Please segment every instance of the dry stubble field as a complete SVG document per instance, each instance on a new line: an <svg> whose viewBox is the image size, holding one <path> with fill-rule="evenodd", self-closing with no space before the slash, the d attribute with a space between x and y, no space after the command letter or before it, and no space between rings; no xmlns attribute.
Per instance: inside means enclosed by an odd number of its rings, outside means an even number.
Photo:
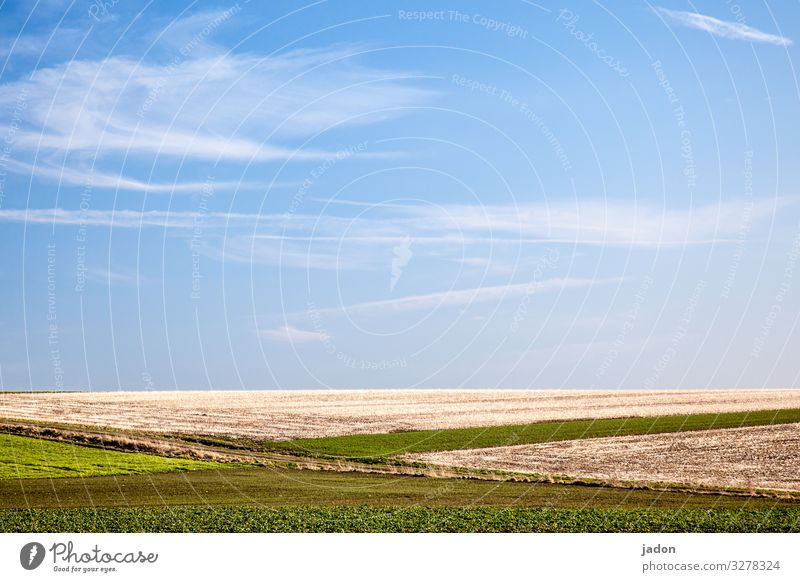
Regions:
<svg viewBox="0 0 800 582"><path fill-rule="evenodd" d="M538 444L463 450L409 455L404 458L445 466L569 476L607 480L694 484L719 487L800 491L800 424L781 425L700 431L696 432L599 438Z"/></svg>
<svg viewBox="0 0 800 582"><path fill-rule="evenodd" d="M220 435L274 440L418 430L508 425L553 420L614 418L800 408L800 391L790 390L706 391L544 391L510 390L404 390L332 391L246 391L43 393L0 393L0 417L7 418L190 434Z"/></svg>

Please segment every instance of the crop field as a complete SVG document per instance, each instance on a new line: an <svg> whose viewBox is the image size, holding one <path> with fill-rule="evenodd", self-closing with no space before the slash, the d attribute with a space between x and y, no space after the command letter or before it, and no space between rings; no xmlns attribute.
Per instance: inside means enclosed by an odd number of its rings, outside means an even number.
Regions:
<svg viewBox="0 0 800 582"><path fill-rule="evenodd" d="M625 509L668 508L759 510L777 508L800 510L797 501L790 498L745 496L716 493L631 489L538 482L534 483L456 478L429 478L365 473L234 466L225 470L96 477L91 478L27 479L0 481L0 510L27 508L44 509L145 506L166 507L193 505L225 506L250 505L275 507L288 506L343 506L347 505L453 507L476 507L480 506Z"/></svg>
<svg viewBox="0 0 800 582"><path fill-rule="evenodd" d="M166 509L149 507L110 509L60 509L0 512L0 532L228 532L234 533L255 532L349 532L372 533L397 532L474 532L478 533L515 532L559 533L564 532L655 532L800 532L800 513L792 510L774 509L746 511L723 509L699 510L625 509L568 509L481 507L384 507L364 506L267 508L232 506L223 507L189 506Z"/></svg>
<svg viewBox="0 0 800 582"><path fill-rule="evenodd" d="M255 438L275 441L345 435L525 424L544 421L658 416L800 408L800 391L789 390L709 391L569 391L481 390L386 390L336 391L167 392L0 393L0 418L24 419L154 431Z"/></svg>
<svg viewBox="0 0 800 582"><path fill-rule="evenodd" d="M170 458L140 453L127 453L73 445L0 433L0 479L26 479L44 477L52 478L65 477L83 477L105 475L120 475L221 468L225 466L218 463L176 458Z"/></svg>
<svg viewBox="0 0 800 582"><path fill-rule="evenodd" d="M297 454L323 455L334 457L369 459L392 457L405 453L446 451L585 439L613 436L654 434L741 427L774 425L800 422L800 409L788 409L710 414L699 414L668 416L545 422L517 425L401 432L380 434L338 436L275 442L263 445L271 449L292 451Z"/></svg>
<svg viewBox="0 0 800 582"><path fill-rule="evenodd" d="M467 531L800 531L800 504L791 499L541 483L499 482L465 479L436 479L289 469L231 467L226 470L60 479L27 479L0 481L0 531Z"/></svg>
<svg viewBox="0 0 800 582"><path fill-rule="evenodd" d="M616 481L664 482L740 488L800 491L800 424L789 424L666 434L601 438L512 446L407 455L409 459L442 465L544 474L566 475Z"/></svg>
<svg viewBox="0 0 800 582"><path fill-rule="evenodd" d="M190 392L168 393L0 393L0 531L540 531L800 531L800 391L570 392L538 391L405 391Z"/></svg>

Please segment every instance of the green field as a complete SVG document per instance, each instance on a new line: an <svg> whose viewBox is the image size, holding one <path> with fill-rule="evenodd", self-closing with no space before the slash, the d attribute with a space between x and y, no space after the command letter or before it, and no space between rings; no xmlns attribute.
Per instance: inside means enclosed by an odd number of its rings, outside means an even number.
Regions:
<svg viewBox="0 0 800 582"><path fill-rule="evenodd" d="M800 532L800 510L773 509L746 511L723 509L701 510L625 509L567 509L484 507L385 507L363 506L315 507L206 507L190 506L105 509L60 509L0 512L0 531L8 532L326 532L662 532Z"/></svg>
<svg viewBox="0 0 800 582"><path fill-rule="evenodd" d="M800 503L789 499L672 491L661 491L553 483L533 483L451 478L446 479L333 471L312 471L277 468L246 468L234 466L224 470L83 478L12 480L0 481L0 509L179 505L255 505L282 506L303 505L476 506L489 505L514 507L605 508L721 508L739 509L800 508Z"/></svg>
<svg viewBox="0 0 800 582"><path fill-rule="evenodd" d="M217 463L177 458L170 458L147 454L120 452L0 433L0 480L11 480L36 478L85 477L108 475L121 475L219 468L223 466Z"/></svg>
<svg viewBox="0 0 800 582"><path fill-rule="evenodd" d="M800 422L800 408L762 411L653 417L546 422L518 425L457 429L434 430L303 439L267 444L268 448L307 455L379 460L392 455L474 448L481 448L577 439L704 430Z"/></svg>
<svg viewBox="0 0 800 582"><path fill-rule="evenodd" d="M800 500L796 497L754 496L732 490L714 493L701 488L658 490L636 487L609 487L594 483L518 482L496 475L473 475L468 478L442 478L362 472L418 469L398 466L394 454L459 449L623 435L644 434L800 422L800 409L758 412L552 422L521 425L307 439L284 442L261 442L220 437L181 437L187 447L193 441L200 452L228 452L243 461L268 465L225 464L120 451L0 433L0 532L198 531L453 532L637 532L686 531L723 532L800 531ZM49 438L91 438L116 443L114 431L87 427L69 433L49 432ZM319 458L349 459L345 461L317 460L316 470L292 468ZM181 442L176 435L153 435L169 442Z"/></svg>

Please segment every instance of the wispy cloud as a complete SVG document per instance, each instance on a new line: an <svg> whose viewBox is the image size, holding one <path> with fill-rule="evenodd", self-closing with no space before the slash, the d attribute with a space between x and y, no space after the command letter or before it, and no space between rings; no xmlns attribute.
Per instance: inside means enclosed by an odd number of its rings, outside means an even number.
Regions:
<svg viewBox="0 0 800 582"><path fill-rule="evenodd" d="M108 285L136 285L149 280L141 274L130 274L111 270L107 267L102 268L92 267L87 269L86 275L88 279Z"/></svg>
<svg viewBox="0 0 800 582"><path fill-rule="evenodd" d="M723 203L666 210L650 204L594 200L518 205L444 205L434 210L426 205L399 205L368 216L353 217L328 214L207 212L202 214L209 226L237 227L258 225L258 231L247 239L253 244L297 243L299 248L306 248L311 243L328 244L339 248L344 241L366 246L393 246L403 242L410 232L415 243L440 247L444 246L565 243L570 245L659 247L677 245L731 242L740 229L743 217L756 224L772 217L775 212L799 206L800 197L785 196L777 199L758 200L746 209L743 200L729 200ZM5 209L0 209L0 221L72 225L88 219L90 225L128 227L141 225L183 228L192 226L199 213L185 211L87 210L55 208Z"/></svg>
<svg viewBox="0 0 800 582"><path fill-rule="evenodd" d="M553 278L542 281L492 286L487 286L414 295L384 300L365 302L339 307L319 309L319 313L344 313L363 315L371 315L390 312L408 311L441 307L461 307L476 303L490 301L498 302L505 299L545 292L589 287L598 284L619 282L621 278L595 279L565 278Z"/></svg>
<svg viewBox="0 0 800 582"><path fill-rule="evenodd" d="M320 332L304 330L288 325L273 329L259 330L259 336L263 339L272 341L276 341L292 343L305 343L320 340Z"/></svg>
<svg viewBox="0 0 800 582"><path fill-rule="evenodd" d="M723 38L765 43L783 46L793 45L793 40L785 37L764 32L739 22L724 21L710 16L692 12L672 10L655 6L654 10L677 24L690 28L704 31Z"/></svg>
<svg viewBox="0 0 800 582"><path fill-rule="evenodd" d="M223 228L231 222L238 227L254 225L260 218L255 214L222 213L218 212L181 212L117 210L67 210L59 208L49 208L47 209L0 209L0 222L11 222L57 226L88 226L118 228L140 228L153 227L186 229L195 228L197 220L202 220L205 228Z"/></svg>
<svg viewBox="0 0 800 582"><path fill-rule="evenodd" d="M800 197L759 200L746 208L744 200L730 200L723 203L668 210L649 204L615 201L586 200L571 202L506 206L443 205L435 209L422 205L379 206L375 213L360 213L356 216L308 213L304 214L171 211L157 211L44 208L34 209L0 209L0 221L59 226L81 225L126 228L157 227L175 229L193 228L200 219L204 229L225 228L228 232L223 248L206 250L229 260L305 268L336 269L369 269L379 265L390 265L394 247L411 237L414 241L415 257L462 261L476 266L519 254L519 248L558 244L577 246L658 248L682 248L690 245L723 244L736 241L745 218L753 228L774 216L775 212L798 206Z"/></svg>
<svg viewBox="0 0 800 582"><path fill-rule="evenodd" d="M685 208L664 209L652 204L634 200L617 201L586 198L572 202L510 206L453 205L445 207L446 214L423 206L410 206L403 212L417 228L429 232L463 232L465 242L477 234L500 240L506 238L523 242L560 242L579 245L660 247L666 246L726 242L739 231L744 213L744 201L733 199L717 204L698 205ZM777 200L761 200L752 207L750 214L754 222L771 217L776 208L799 204L800 198L784 197Z"/></svg>
<svg viewBox="0 0 800 582"><path fill-rule="evenodd" d="M0 42L0 58L39 57L46 55L52 57L60 57L65 54L71 54L87 34L85 30L65 26L61 26L44 34L32 35L5 35Z"/></svg>
<svg viewBox="0 0 800 582"><path fill-rule="evenodd" d="M92 168L81 169L68 167L58 167L40 164L35 165L15 160L7 160L6 165L10 171L27 176L37 176L60 184L75 185L84 187L89 185L93 188L111 188L117 190L143 192L160 194L200 193L205 188L232 190L263 189L263 185L246 182L233 181L195 182L180 182L168 183L144 181L122 175L115 175L102 172Z"/></svg>
<svg viewBox="0 0 800 582"><path fill-rule="evenodd" d="M255 161L325 159L333 154L316 148L296 148L287 144L338 125L374 122L387 117L383 111L418 104L434 94L417 86L415 74L369 68L358 63L359 47L341 46L299 50L269 57L221 52L160 64L119 57L96 60L76 60L35 71L30 77L0 86L0 109L12 107L20 95L25 95L26 108L23 123L16 135L15 148L101 156L116 153L173 156L197 159Z"/></svg>

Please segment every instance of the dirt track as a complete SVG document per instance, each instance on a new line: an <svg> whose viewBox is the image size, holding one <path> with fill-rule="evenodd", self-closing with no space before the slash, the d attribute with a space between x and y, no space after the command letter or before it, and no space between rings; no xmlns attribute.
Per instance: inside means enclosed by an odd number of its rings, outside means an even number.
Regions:
<svg viewBox="0 0 800 582"><path fill-rule="evenodd" d="M800 423L682 433L589 439L583 440L410 455L406 458L444 466L499 470L617 481L631 481L698 484L719 487L733 487L800 491Z"/></svg>
<svg viewBox="0 0 800 582"><path fill-rule="evenodd" d="M153 392L41 393L0 393L0 417L193 434L225 435L278 440L309 437L392 432L396 431L514 424L550 420L684 414L789 408L800 408L800 390L730 391L680 391L645 392L465 390L372 390L364 391Z"/></svg>

